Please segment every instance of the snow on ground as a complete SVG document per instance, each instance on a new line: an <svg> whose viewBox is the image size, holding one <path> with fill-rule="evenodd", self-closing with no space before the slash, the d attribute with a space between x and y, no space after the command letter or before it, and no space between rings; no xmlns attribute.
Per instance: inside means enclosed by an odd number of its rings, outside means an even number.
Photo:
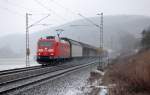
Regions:
<svg viewBox="0 0 150 95"><path fill-rule="evenodd" d="M52 80L50 80L45 83L39 85L35 87L33 87L24 91L20 92L14 95L86 95L84 94L88 92L84 92L83 87L85 87L87 84L87 79L89 78L90 74L91 71L97 67L95 66L90 66L88 67L87 67L78 71L72 72L74 73L66 74L65 76ZM11 95L11 94L12 93L8 94Z"/></svg>
<svg viewBox="0 0 150 95"><path fill-rule="evenodd" d="M102 90L101 88L99 95L108 95L108 93L107 89L103 88Z"/></svg>
<svg viewBox="0 0 150 95"><path fill-rule="evenodd" d="M0 59L0 71L5 70L11 69L18 68L26 67L25 58L2 58L4 59ZM36 61L31 58L30 61L30 66L34 66L39 65Z"/></svg>
<svg viewBox="0 0 150 95"><path fill-rule="evenodd" d="M66 93L65 95L78 95L80 93L81 94L83 92L74 88L73 89L69 89Z"/></svg>

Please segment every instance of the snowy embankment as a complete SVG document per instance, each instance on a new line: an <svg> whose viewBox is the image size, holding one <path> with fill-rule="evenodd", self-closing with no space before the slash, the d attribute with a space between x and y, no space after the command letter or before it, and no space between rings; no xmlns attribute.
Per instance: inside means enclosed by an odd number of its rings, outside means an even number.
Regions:
<svg viewBox="0 0 150 95"><path fill-rule="evenodd" d="M87 89L90 91L89 94L90 95L107 95L108 93L108 89L107 91L108 87L107 86L103 86L102 83L102 78L104 75L106 73L98 70L95 70L90 73L89 81L89 85Z"/></svg>

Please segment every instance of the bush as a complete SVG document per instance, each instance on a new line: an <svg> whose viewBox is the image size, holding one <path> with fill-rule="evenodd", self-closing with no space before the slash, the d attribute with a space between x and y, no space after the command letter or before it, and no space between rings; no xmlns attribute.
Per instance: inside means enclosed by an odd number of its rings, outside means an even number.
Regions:
<svg viewBox="0 0 150 95"><path fill-rule="evenodd" d="M143 30L142 34L142 38L141 43L143 48L145 49L149 49L150 47L150 30Z"/></svg>
<svg viewBox="0 0 150 95"><path fill-rule="evenodd" d="M132 57L125 61L122 61L122 63L119 63L112 65L106 73L104 79L108 79L106 80L110 82L108 83L115 83L116 85L117 86L112 89L111 90L111 95L150 95L150 64L150 60L149 55L150 57L150 51L146 52L145 52Z"/></svg>

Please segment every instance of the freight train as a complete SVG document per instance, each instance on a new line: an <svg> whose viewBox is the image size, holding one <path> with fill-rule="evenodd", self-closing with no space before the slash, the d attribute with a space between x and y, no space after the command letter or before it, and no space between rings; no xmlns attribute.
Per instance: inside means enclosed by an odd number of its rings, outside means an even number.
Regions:
<svg viewBox="0 0 150 95"><path fill-rule="evenodd" d="M46 65L59 62L66 60L72 59L74 58L89 57L93 57L98 56L98 49L96 47L80 42L67 38L64 37L60 38L53 36L48 36L45 38L41 38L38 40L37 49L37 62L43 65Z"/></svg>

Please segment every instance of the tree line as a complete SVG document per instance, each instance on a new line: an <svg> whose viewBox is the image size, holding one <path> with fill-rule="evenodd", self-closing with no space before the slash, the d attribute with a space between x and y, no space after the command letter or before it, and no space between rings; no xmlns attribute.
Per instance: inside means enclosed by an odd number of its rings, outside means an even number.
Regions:
<svg viewBox="0 0 150 95"><path fill-rule="evenodd" d="M146 30L143 30L142 33L142 37L141 44L143 49L150 49L150 29Z"/></svg>

